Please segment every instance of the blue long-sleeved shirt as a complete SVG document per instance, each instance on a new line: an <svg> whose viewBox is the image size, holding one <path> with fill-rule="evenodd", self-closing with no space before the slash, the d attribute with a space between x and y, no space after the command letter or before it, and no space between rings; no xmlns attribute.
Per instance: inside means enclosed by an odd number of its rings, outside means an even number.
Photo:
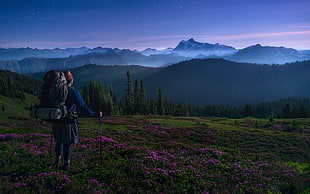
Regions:
<svg viewBox="0 0 310 194"><path fill-rule="evenodd" d="M98 113L95 112L90 109L85 102L81 95L79 91L72 87L69 87L68 94L67 98L65 103L68 110L73 111L80 111L86 113L90 116L94 117L98 116ZM77 119L65 119L65 123L77 123Z"/></svg>

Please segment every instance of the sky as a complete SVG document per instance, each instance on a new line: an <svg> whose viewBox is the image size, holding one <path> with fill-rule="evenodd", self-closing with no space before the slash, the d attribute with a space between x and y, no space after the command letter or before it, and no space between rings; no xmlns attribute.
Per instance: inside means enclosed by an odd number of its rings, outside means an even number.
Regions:
<svg viewBox="0 0 310 194"><path fill-rule="evenodd" d="M298 49L310 49L310 0L304 0L0 0L0 48L14 48L27 47L44 49L63 48L76 48L84 46L90 48L101 47L142 50L149 48L164 49L170 47L176 47L180 41L192 38L199 42L209 43L213 44L218 43L240 48L244 48L256 44L260 44L264 46L281 46Z"/></svg>

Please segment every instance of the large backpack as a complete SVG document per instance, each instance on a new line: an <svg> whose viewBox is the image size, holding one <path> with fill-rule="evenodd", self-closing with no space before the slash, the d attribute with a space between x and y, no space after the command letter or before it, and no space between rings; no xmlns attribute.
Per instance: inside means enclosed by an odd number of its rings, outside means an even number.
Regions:
<svg viewBox="0 0 310 194"><path fill-rule="evenodd" d="M65 76L63 72L56 70L51 70L46 73L44 77L43 84L42 83L40 94L39 93L40 102L39 106L33 107L30 112L30 116L34 118L39 118L48 121L52 122L52 121L61 119L66 118L71 118L72 116L70 111L68 111L65 102L67 98L69 87L67 84Z"/></svg>

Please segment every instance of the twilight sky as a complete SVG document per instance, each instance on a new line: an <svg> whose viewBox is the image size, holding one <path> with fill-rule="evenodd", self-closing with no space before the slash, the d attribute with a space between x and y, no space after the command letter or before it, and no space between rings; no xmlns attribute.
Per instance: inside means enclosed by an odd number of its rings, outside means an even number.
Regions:
<svg viewBox="0 0 310 194"><path fill-rule="evenodd" d="M310 0L305 0L0 0L0 47L4 48L17 47L48 48L64 48L85 46L91 48L98 47L123 48L142 50L146 48L152 48L163 49L169 47L175 47L179 41L193 38L197 41L213 44L217 43L229 45L238 48L242 48L259 43L266 46L283 46L298 49L310 49Z"/></svg>

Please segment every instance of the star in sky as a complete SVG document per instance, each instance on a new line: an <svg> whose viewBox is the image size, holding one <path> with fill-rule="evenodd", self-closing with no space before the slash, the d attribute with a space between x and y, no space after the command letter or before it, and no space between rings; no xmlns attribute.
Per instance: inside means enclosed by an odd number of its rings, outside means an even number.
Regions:
<svg viewBox="0 0 310 194"><path fill-rule="evenodd" d="M2 0L0 8L0 47L14 47L55 48L79 47L84 46L93 48L98 46L137 49L153 48L162 49L176 46L179 41L188 39L192 37L197 41L211 43L219 43L233 46L237 48L242 48L259 43L263 45L278 46L301 49L310 49L310 0L304 0L216 0L130 0L87 0L29 0L25 1L13 0Z"/></svg>

